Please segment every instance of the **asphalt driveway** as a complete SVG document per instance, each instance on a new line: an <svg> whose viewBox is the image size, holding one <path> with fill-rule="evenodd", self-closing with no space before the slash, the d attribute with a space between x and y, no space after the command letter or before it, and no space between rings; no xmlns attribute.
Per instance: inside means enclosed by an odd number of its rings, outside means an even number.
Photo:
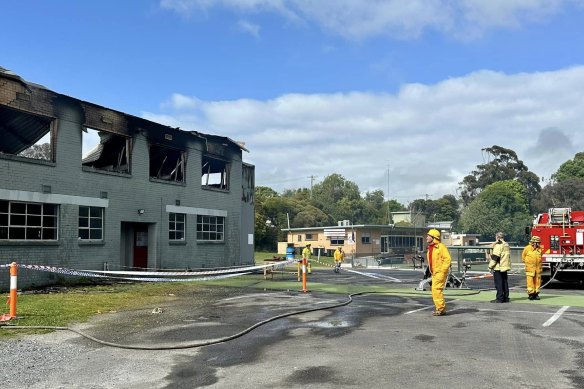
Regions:
<svg viewBox="0 0 584 389"><path fill-rule="evenodd" d="M495 304L453 296L448 298L449 315L433 318L430 294L409 293L421 278L417 272L390 270L343 271L339 276L328 269L314 269L309 282L334 284L347 283L358 289L360 285L401 285L402 294L368 294L356 296L347 304L348 296L335 293L284 291L267 288L209 288L212 303L201 303L196 296L171 296L161 307L138 307L133 311L104 314L75 328L98 339L128 347L169 348L164 350L137 350L103 345L68 330L4 341L0 365L5 384L13 388L380 388L416 388L437 387L462 388L537 387L572 388L584 387L583 325L584 309L570 305L547 304L546 293L565 294L584 301L581 289L552 289L542 292L542 301L529 303L520 289L521 279L517 280L510 304ZM297 311L317 308L323 309L273 320L230 340L221 340L244 331L257 323ZM481 279L475 290L490 287L492 281ZM275 278L272 285L290 280L282 276ZM196 344L214 341L221 342L199 348ZM482 291L486 298L495 292Z"/></svg>

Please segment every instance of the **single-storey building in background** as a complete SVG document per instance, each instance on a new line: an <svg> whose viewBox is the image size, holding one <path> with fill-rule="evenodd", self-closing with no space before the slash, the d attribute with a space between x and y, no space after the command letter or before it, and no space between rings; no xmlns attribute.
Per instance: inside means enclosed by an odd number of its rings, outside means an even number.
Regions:
<svg viewBox="0 0 584 389"><path fill-rule="evenodd" d="M392 220L397 223L386 225L352 225L349 220L339 221L337 226L281 229L287 233L287 242L278 242L278 254L285 254L290 246L298 256L304 247L310 242L313 254L325 256L332 256L337 247L342 247L344 252L346 261L356 258L367 257L375 257L380 264L385 259L402 259L409 262L413 256L423 254L427 249L425 235L432 228L438 229L441 234L441 241L448 246L457 247L454 251L457 260L467 255L466 248L471 252L471 247L479 245L479 234L460 234L452 232L452 221L446 221L427 223L424 216L409 211L392 212ZM480 250L481 259L485 257L484 250Z"/></svg>
<svg viewBox="0 0 584 389"><path fill-rule="evenodd" d="M401 257L409 259L418 252L424 251L426 247L425 236L428 229L411 226L381 225L353 225L346 221L340 221L337 226L298 228L283 229L287 234L287 242L278 242L278 254L285 254L288 247L293 247L297 255L310 242L314 255L332 256L337 247L342 247L345 252L345 258L360 257Z"/></svg>
<svg viewBox="0 0 584 389"><path fill-rule="evenodd" d="M224 137L170 127L51 91L44 87L24 80L8 70L0 68L0 263L35 264L93 270L104 269L189 269L245 265L254 263L254 166L242 161L243 144ZM48 284L56 280L54 273L20 271L19 287ZM0 287L5 289L9 279L7 271L0 279Z"/></svg>

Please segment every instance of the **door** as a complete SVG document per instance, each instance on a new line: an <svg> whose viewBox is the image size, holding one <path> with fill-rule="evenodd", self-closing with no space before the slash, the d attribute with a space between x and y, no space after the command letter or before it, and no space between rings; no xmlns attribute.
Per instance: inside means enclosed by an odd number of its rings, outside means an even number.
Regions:
<svg viewBox="0 0 584 389"><path fill-rule="evenodd" d="M382 253L388 253L389 251L389 236L381 236L380 239L381 246L380 251Z"/></svg>
<svg viewBox="0 0 584 389"><path fill-rule="evenodd" d="M133 267L138 268L147 268L148 262L148 225L136 225L134 233L134 242L133 263Z"/></svg>

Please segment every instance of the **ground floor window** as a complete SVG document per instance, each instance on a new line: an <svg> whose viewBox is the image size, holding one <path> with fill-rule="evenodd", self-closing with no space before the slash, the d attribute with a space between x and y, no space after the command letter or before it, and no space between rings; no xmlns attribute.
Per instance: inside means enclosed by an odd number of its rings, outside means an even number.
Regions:
<svg viewBox="0 0 584 389"><path fill-rule="evenodd" d="M54 204L23 202L0 200L0 240L57 240L58 222L58 205Z"/></svg>
<svg viewBox="0 0 584 389"><path fill-rule="evenodd" d="M103 220L104 208L99 207L79 206L79 230L79 240L103 240Z"/></svg>
<svg viewBox="0 0 584 389"><path fill-rule="evenodd" d="M381 253L387 253L391 248L408 249L413 249L419 251L423 251L423 237L405 236L381 236Z"/></svg>
<svg viewBox="0 0 584 389"><path fill-rule="evenodd" d="M339 238L331 237L330 242L331 245L344 245L344 241L345 242L344 238Z"/></svg>
<svg viewBox="0 0 584 389"><path fill-rule="evenodd" d="M220 216L215 216L197 215L197 231L196 235L198 241L224 241L224 230L225 218Z"/></svg>
<svg viewBox="0 0 584 389"><path fill-rule="evenodd" d="M179 213L169 213L169 241L184 241L185 237L185 214Z"/></svg>

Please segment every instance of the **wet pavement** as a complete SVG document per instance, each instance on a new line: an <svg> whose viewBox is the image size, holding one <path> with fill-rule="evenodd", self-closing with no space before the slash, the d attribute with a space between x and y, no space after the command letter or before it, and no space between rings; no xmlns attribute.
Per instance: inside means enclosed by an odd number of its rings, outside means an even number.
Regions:
<svg viewBox="0 0 584 389"><path fill-rule="evenodd" d="M70 332L61 332L32 337L44 347L65 343L78 347L75 359L56 362L49 367L34 388L86 387L99 388L135 387L168 388L412 388L440 387L459 388L537 387L574 388L583 387L584 308L545 304L546 293L563 294L584 298L584 293L578 286L555 284L542 292L542 301L530 305L523 294L521 276L511 276L512 300L511 304L495 304L448 296L448 315L433 318L430 293L415 292L421 273L413 270L361 269L345 269L338 275L330 269L314 269L308 281L322 285L348 285L355 291L374 286L403 288L401 294L367 294L354 296L349 304L347 294L277 290L278 283L295 282L295 275L283 274L265 282L257 275L260 288L208 287L202 300L196 294L171 296L160 307L142 307L133 311L104 314L76 328L96 338L130 347L170 348L166 350L137 350L117 348L97 343ZM492 279L467 280L474 292L492 295ZM316 308L320 310L268 320L299 311ZM200 342L220 342L202 347L196 347ZM264 321L263 325L246 332L251 327Z"/></svg>

